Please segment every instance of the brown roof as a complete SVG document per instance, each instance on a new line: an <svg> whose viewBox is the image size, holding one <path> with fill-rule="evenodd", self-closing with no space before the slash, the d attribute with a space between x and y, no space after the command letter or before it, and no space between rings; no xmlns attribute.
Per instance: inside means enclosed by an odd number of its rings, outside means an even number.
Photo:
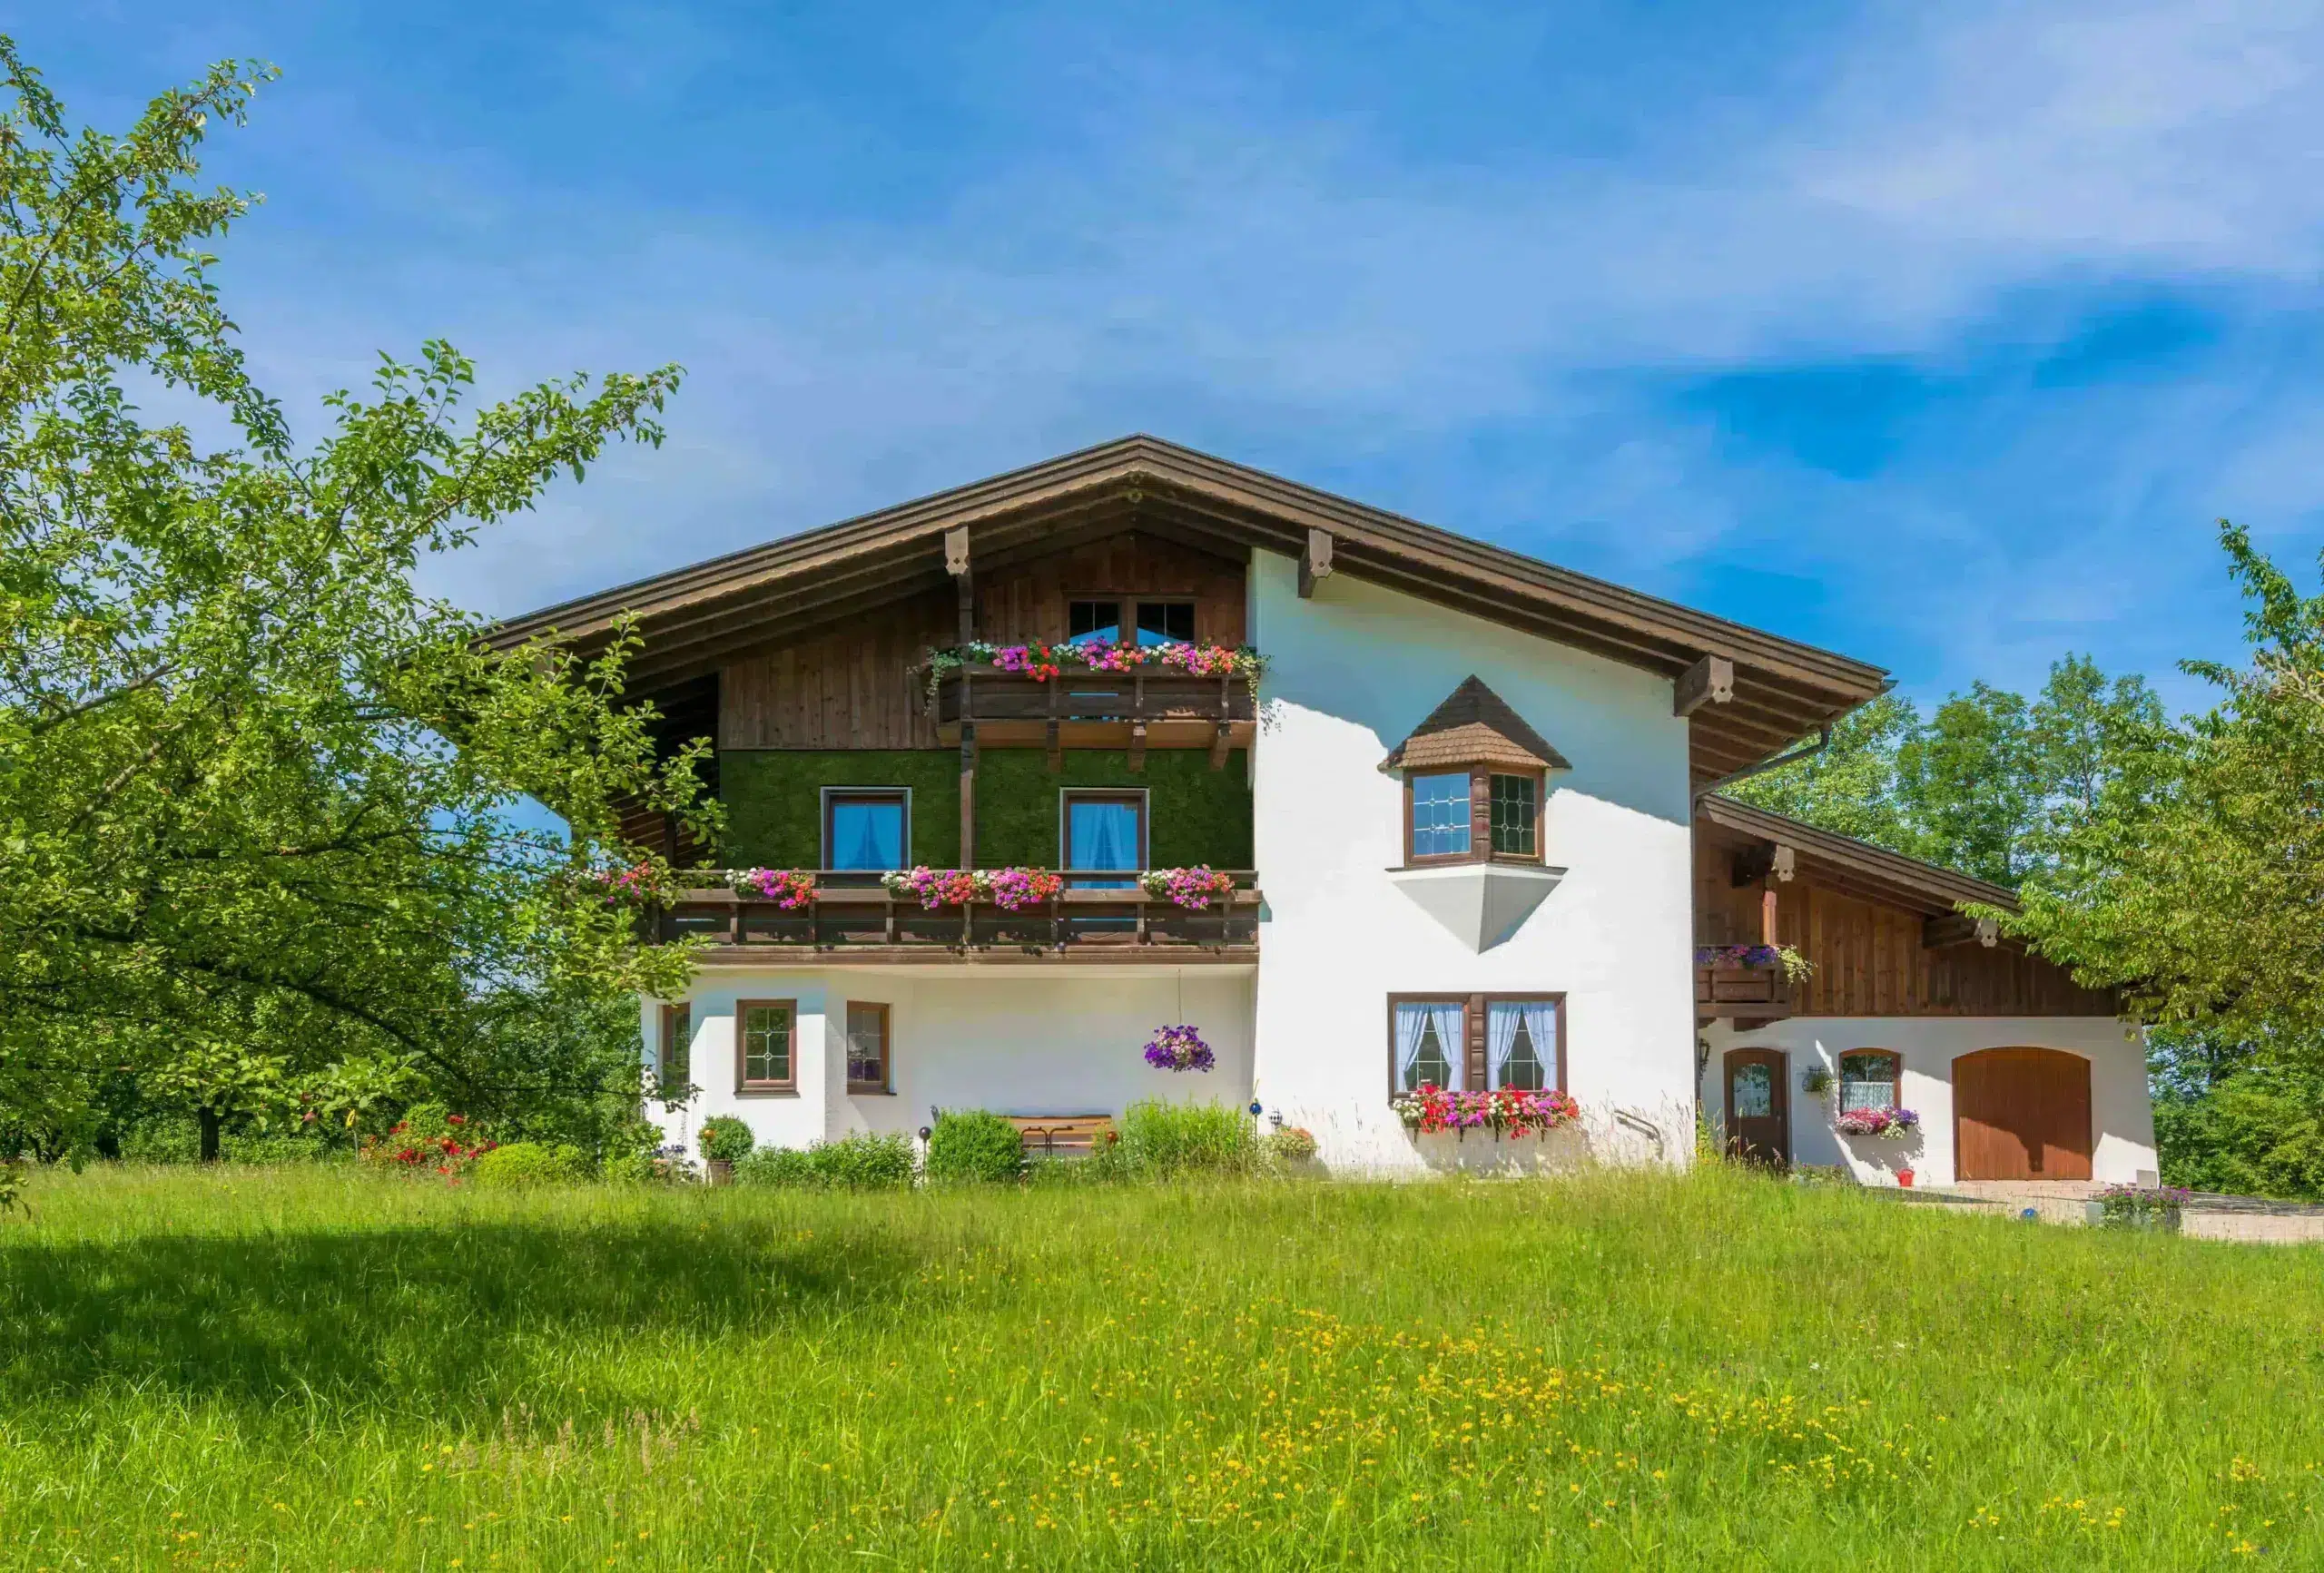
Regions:
<svg viewBox="0 0 2324 1573"><path fill-rule="evenodd" d="M1523 768L1569 770L1571 763L1478 677L1472 673L1384 760L1383 769L1409 770L1448 764L1504 764Z"/></svg>
<svg viewBox="0 0 2324 1573"><path fill-rule="evenodd" d="M1795 853L1839 875L1838 883L1858 887L1867 894L1933 914L1949 914L1965 903L1983 903L2011 911L2019 909L2018 897L2009 889L1719 795L1711 793L1696 801L1697 817L1748 840L1791 846Z"/></svg>
<svg viewBox="0 0 2324 1573"><path fill-rule="evenodd" d="M1647 595L1151 437L1135 436L505 621L488 635L502 649L550 634L586 652L602 647L623 614L634 614L644 646L630 666L634 688L649 693L712 671L736 652L813 631L948 584L942 540L950 529L967 527L978 573L1132 527L1240 555L1256 546L1298 556L1314 529L1334 537L1333 569L1674 679L1708 655L1734 663L1733 698L1696 710L1690 720L1695 779L1704 782L1758 762L1880 693L1886 674L1879 668Z"/></svg>

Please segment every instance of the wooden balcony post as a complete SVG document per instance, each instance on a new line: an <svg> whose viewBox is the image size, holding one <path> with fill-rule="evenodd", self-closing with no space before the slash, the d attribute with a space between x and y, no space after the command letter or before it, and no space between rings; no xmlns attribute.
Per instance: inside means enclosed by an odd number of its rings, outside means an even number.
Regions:
<svg viewBox="0 0 2324 1573"><path fill-rule="evenodd" d="M1131 730L1128 768L1134 772L1141 772L1144 767L1147 740L1145 693L1145 673L1140 670L1133 673L1133 692L1131 710Z"/></svg>
<svg viewBox="0 0 2324 1573"><path fill-rule="evenodd" d="M963 673L963 719L960 724L960 867L967 870L975 868L975 785L977 750L975 724L967 719L967 677Z"/></svg>

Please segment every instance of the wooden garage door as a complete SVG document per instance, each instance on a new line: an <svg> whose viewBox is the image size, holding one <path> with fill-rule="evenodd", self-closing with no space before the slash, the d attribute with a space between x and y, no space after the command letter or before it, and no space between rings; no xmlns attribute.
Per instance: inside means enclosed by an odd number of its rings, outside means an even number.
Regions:
<svg viewBox="0 0 2324 1573"><path fill-rule="evenodd" d="M1979 1051L1954 1061L1956 1174L1961 1180L2088 1180L2092 1174L2092 1135L2089 1061L2072 1053L2034 1047L2007 1047Z"/></svg>

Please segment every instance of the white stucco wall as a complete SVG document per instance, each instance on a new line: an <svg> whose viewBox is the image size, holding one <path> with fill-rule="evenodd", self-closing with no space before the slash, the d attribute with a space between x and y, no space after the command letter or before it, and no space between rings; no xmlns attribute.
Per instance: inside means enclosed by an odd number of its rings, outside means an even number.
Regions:
<svg viewBox="0 0 2324 1573"><path fill-rule="evenodd" d="M1710 1048L1702 1080L1703 1106L1716 1127L1723 1119L1724 1056L1729 1049L1764 1046L1786 1051L1793 1162L1821 1166L1845 1164L1865 1184L1895 1185L1898 1167L1912 1168L1916 1185L1944 1185L1955 1180L1952 1062L1962 1055L1990 1047L2027 1047L2067 1050L2091 1061L2093 1180L2125 1184L2158 1168L2143 1043L2134 1029L2109 1018L1796 1018L1743 1034L1718 1021L1701 1034ZM1800 1088L1801 1075L1817 1064L1837 1072L1841 1054L1862 1047L1897 1051L1903 1061L1902 1103L1922 1116L1916 1138L1841 1137L1832 1127L1830 1099L1811 1096Z"/></svg>
<svg viewBox="0 0 2324 1573"><path fill-rule="evenodd" d="M1130 1103L1147 1097L1243 1106L1250 1101L1254 977L1248 968L960 965L816 969L704 968L691 992L693 1081L703 1089L688 1108L665 1114L658 1102L647 1105L673 1141L689 1141L707 1116L731 1113L749 1124L762 1145L801 1147L857 1131L911 1133L930 1123L932 1108L980 1108L1009 1114L1118 1114ZM796 998L801 1017L797 1096L735 1094L734 1015L738 999ZM846 1091L844 1027L850 1001L890 1005L892 1095L852 1094ZM1146 1065L1141 1051L1157 1027L1192 1022L1217 1055L1215 1070L1173 1074Z"/></svg>
<svg viewBox="0 0 2324 1573"><path fill-rule="evenodd" d="M1256 1097L1318 1136L1323 1160L1333 1168L1415 1173L1430 1165L1388 1110L1390 993L1565 992L1569 1089L1583 1106L1592 1150L1604 1156L1651 1155L1651 1145L1611 1119L1619 1106L1659 1125L1673 1163L1691 1155L1693 1049L1687 723L1673 716L1668 680L1341 575L1321 581L1312 600L1298 599L1294 560L1257 551L1249 575L1250 637L1270 660L1264 693L1268 721L1254 750L1255 846L1265 904L1258 976ZM1573 763L1551 779L1543 820L1548 864L1567 868L1566 878L1509 940L1477 954L1426 914L1389 877L1403 857L1402 785L1377 768L1388 751L1472 673L1480 677Z"/></svg>

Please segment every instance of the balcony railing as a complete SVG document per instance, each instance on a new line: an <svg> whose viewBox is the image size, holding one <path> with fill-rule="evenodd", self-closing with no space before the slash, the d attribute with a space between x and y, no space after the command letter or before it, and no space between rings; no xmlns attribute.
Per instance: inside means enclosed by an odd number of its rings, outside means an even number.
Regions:
<svg viewBox="0 0 2324 1573"><path fill-rule="evenodd" d="M940 740L956 744L963 721L974 724L979 742L984 745L1093 748L1209 748L1221 757L1228 747L1247 747L1256 726L1256 704L1247 680L1237 676L1193 676L1156 668L1115 673L1066 671L1046 681L974 664L950 670L936 684L931 704Z"/></svg>
<svg viewBox="0 0 2324 1573"><path fill-rule="evenodd" d="M1731 1017L1766 1021L1790 1017L1795 1011L1792 983L1781 967L1697 966L1695 991L1698 1016L1708 1018Z"/></svg>
<svg viewBox="0 0 2324 1573"><path fill-rule="evenodd" d="M926 909L917 897L888 892L875 873L823 870L807 904L794 908L721 887L684 889L653 921L665 942L696 935L714 942L708 959L723 962L813 962L853 956L864 959L944 959L947 952L968 958L1140 961L1199 961L1255 958L1260 899L1252 870L1228 870L1237 888L1202 909L1189 909L1136 887L1138 870L1073 870L1060 893L1012 912L990 900ZM1129 888L1089 888L1103 881Z"/></svg>

